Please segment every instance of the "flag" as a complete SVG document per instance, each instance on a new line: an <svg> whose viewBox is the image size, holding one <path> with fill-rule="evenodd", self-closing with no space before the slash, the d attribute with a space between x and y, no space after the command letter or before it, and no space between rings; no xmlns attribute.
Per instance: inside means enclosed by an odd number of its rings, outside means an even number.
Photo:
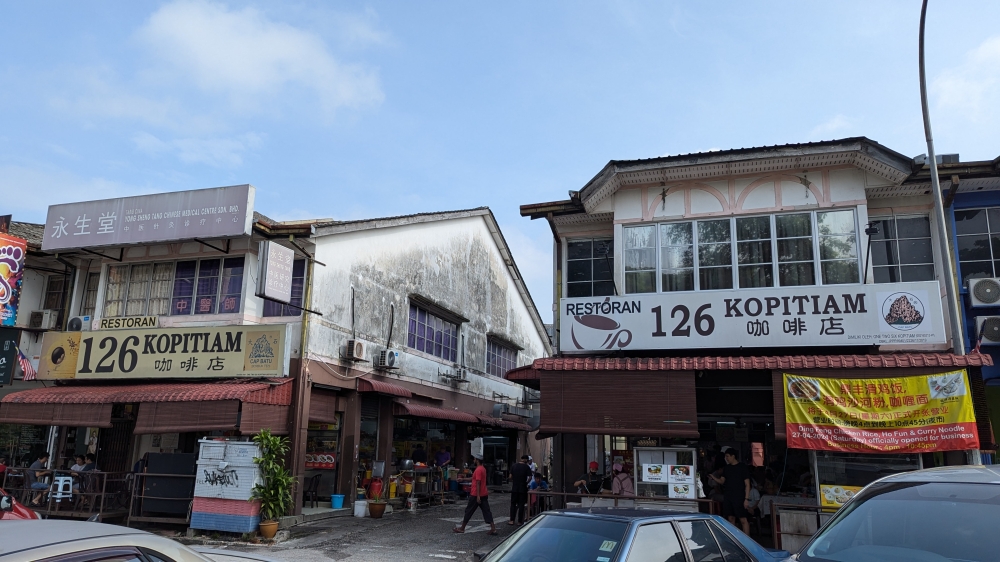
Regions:
<svg viewBox="0 0 1000 562"><path fill-rule="evenodd" d="M23 380L27 381L36 380L36 371L26 356L18 349L18 361L23 373Z"/></svg>

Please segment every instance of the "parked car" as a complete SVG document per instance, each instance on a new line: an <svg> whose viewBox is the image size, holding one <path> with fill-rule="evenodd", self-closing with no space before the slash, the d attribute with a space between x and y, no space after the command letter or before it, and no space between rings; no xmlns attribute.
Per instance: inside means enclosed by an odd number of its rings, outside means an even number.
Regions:
<svg viewBox="0 0 1000 562"><path fill-rule="evenodd" d="M229 551L207 550L202 554L173 540L140 530L120 526L91 522L56 520L39 520L35 521L11 521L0 524L0 562L61 562L71 560L75 562L117 561L124 562L209 562L266 561L266 558Z"/></svg>
<svg viewBox="0 0 1000 562"><path fill-rule="evenodd" d="M26 507L15 499L13 496L9 495L0 487L0 520L25 520L40 519L39 515L34 511Z"/></svg>
<svg viewBox="0 0 1000 562"><path fill-rule="evenodd" d="M889 476L868 485L838 511L792 559L801 562L897 562L975 562L996 561L1000 556L1000 536L995 523L1000 520L1000 466L963 466L928 469Z"/></svg>
<svg viewBox="0 0 1000 562"><path fill-rule="evenodd" d="M611 507L549 511L529 522L480 559L484 562L512 562L516 561L549 562L577 561L618 562L779 562L789 560L790 552L766 550L721 517L697 513L619 508Z"/></svg>

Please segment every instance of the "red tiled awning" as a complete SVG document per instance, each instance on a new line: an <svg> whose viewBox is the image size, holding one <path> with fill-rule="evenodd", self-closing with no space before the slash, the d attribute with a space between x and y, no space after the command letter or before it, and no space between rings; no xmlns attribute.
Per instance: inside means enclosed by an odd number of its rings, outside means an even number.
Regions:
<svg viewBox="0 0 1000 562"><path fill-rule="evenodd" d="M387 382L375 380L367 378L357 378L357 392L372 392L411 399L413 395L411 391L401 386Z"/></svg>
<svg viewBox="0 0 1000 562"><path fill-rule="evenodd" d="M529 381L539 379L539 371L679 371L702 370L848 369L863 368L954 367L992 366L991 356L977 353L962 356L944 353L894 353L890 354L851 355L806 355L735 357L704 356L700 357L651 357L629 358L587 357L561 357L536 359L532 365L518 368L507 372L506 379L513 381Z"/></svg>
<svg viewBox="0 0 1000 562"><path fill-rule="evenodd" d="M481 422L477 416L464 412L415 404L396 402L393 406L393 414L396 416L411 416L427 418L457 421L466 423L477 424Z"/></svg>
<svg viewBox="0 0 1000 562"><path fill-rule="evenodd" d="M488 425L508 429L516 429L522 431L532 431L531 427L527 424L495 418L489 416L477 415L477 417L482 425Z"/></svg>
<svg viewBox="0 0 1000 562"><path fill-rule="evenodd" d="M0 398L0 403L35 404L101 404L151 402L179 402L237 400L247 403L282 405L287 406L291 404L291 379L269 379L269 381L249 380L230 380L202 383L168 383L82 386L78 385L56 386L15 392Z"/></svg>

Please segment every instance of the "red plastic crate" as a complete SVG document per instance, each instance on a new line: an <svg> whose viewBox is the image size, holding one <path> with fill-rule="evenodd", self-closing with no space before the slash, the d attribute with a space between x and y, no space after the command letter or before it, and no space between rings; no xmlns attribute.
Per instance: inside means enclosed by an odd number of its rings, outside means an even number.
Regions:
<svg viewBox="0 0 1000 562"><path fill-rule="evenodd" d="M215 498L194 497L192 511L206 513L246 516L255 516L260 514L260 503L256 501L252 502L241 500L231 500Z"/></svg>

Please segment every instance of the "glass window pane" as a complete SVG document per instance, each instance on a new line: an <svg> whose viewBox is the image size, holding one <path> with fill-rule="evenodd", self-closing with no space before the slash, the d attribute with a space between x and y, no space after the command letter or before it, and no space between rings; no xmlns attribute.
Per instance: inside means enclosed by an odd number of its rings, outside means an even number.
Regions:
<svg viewBox="0 0 1000 562"><path fill-rule="evenodd" d="M727 243L723 244L699 244L698 249L699 263L699 267L728 265L732 264L731 245Z"/></svg>
<svg viewBox="0 0 1000 562"><path fill-rule="evenodd" d="M820 259L824 260L829 259L836 259L857 258L857 247L855 235L848 236L824 236L820 238Z"/></svg>
<svg viewBox="0 0 1000 562"><path fill-rule="evenodd" d="M820 235L855 234L855 223L853 210L841 211L817 212L817 229Z"/></svg>
<svg viewBox="0 0 1000 562"><path fill-rule="evenodd" d="M648 270L656 268L656 253L654 248L625 251L625 270L629 271Z"/></svg>
<svg viewBox="0 0 1000 562"><path fill-rule="evenodd" d="M593 241L593 258L605 259L605 256L612 257L614 256L614 247L612 238L607 240L597 240Z"/></svg>
<svg viewBox="0 0 1000 562"><path fill-rule="evenodd" d="M873 268L873 278L875 283L892 283L901 281L900 276L899 268L894 266L889 267L877 267Z"/></svg>
<svg viewBox="0 0 1000 562"><path fill-rule="evenodd" d="M637 529L626 562L685 562L685 554L672 525L668 522L641 526Z"/></svg>
<svg viewBox="0 0 1000 562"><path fill-rule="evenodd" d="M612 271L613 263L610 259L601 258L592 260L591 261L593 268L593 280L610 280L614 277Z"/></svg>
<svg viewBox="0 0 1000 562"><path fill-rule="evenodd" d="M775 215L776 234L778 238L803 237L812 236L811 217L807 212L806 214L783 215Z"/></svg>
<svg viewBox="0 0 1000 562"><path fill-rule="evenodd" d="M731 240L730 229L730 222L727 218L723 220L703 221L698 221L698 240L699 244L708 243L729 242Z"/></svg>
<svg viewBox="0 0 1000 562"><path fill-rule="evenodd" d="M928 237L924 239L899 240L898 245L900 262L904 264L916 264L929 263L933 262L931 241Z"/></svg>
<svg viewBox="0 0 1000 562"><path fill-rule="evenodd" d="M740 266L738 270L741 288L746 288L769 287L773 286L773 273L771 265L752 265L750 266Z"/></svg>
<svg viewBox="0 0 1000 562"><path fill-rule="evenodd" d="M931 234L930 230L929 217L908 217L906 218L898 218L896 222L898 230L898 238L930 238Z"/></svg>
<svg viewBox="0 0 1000 562"><path fill-rule="evenodd" d="M760 217L740 218L736 219L737 236L737 240L755 240L770 239L770 217Z"/></svg>
<svg viewBox="0 0 1000 562"><path fill-rule="evenodd" d="M592 283L588 282L581 282L577 283L567 283L567 297L571 298L576 297L585 297L592 296Z"/></svg>
<svg viewBox="0 0 1000 562"><path fill-rule="evenodd" d="M665 246L672 245L688 245L692 244L692 223L682 223L664 224L660 225L660 234L661 238L660 243Z"/></svg>
<svg viewBox="0 0 1000 562"><path fill-rule="evenodd" d="M664 272L662 275L662 289L664 292L687 291L694 290L694 280L693 269L687 269L685 270L678 270L670 272Z"/></svg>
<svg viewBox="0 0 1000 562"><path fill-rule="evenodd" d="M779 284L782 286L794 286L815 285L813 262L806 262L802 263L779 264Z"/></svg>
<svg viewBox="0 0 1000 562"><path fill-rule="evenodd" d="M699 281L701 290L731 289L733 284L731 267L719 267L717 268L699 268Z"/></svg>
<svg viewBox="0 0 1000 562"><path fill-rule="evenodd" d="M771 250L771 244L770 240L756 242L737 242L738 260L739 264L758 264L771 263L772 259Z"/></svg>
<svg viewBox="0 0 1000 562"><path fill-rule="evenodd" d="M960 235L967 234L985 233L988 232L987 217L987 213L985 209L955 211L954 213L956 234Z"/></svg>
<svg viewBox="0 0 1000 562"><path fill-rule="evenodd" d="M719 544L724 556L725 562L753 562L747 553L740 547L736 541L717 524L712 522L710 526Z"/></svg>
<svg viewBox="0 0 1000 562"><path fill-rule="evenodd" d="M798 238L794 239L781 239L777 240L778 258L778 262L803 261L811 261L813 258L813 242L811 238Z"/></svg>
<svg viewBox="0 0 1000 562"><path fill-rule="evenodd" d="M887 265L894 265L899 263L895 241L890 240L883 242L872 242L871 247L871 263L876 266Z"/></svg>
<svg viewBox="0 0 1000 562"><path fill-rule="evenodd" d="M878 229L878 233L871 236L871 240L887 240L896 238L895 227L895 221L890 217L883 218L870 218L870 222L874 223L873 226Z"/></svg>
<svg viewBox="0 0 1000 562"><path fill-rule="evenodd" d="M930 264L925 265L905 266L900 267L901 273L901 280L906 282L917 281L927 281L934 280L934 267Z"/></svg>
<svg viewBox="0 0 1000 562"><path fill-rule="evenodd" d="M840 260L836 261L825 261L821 263L822 275L824 284L840 284L855 283L859 282L858 264L856 260Z"/></svg>
<svg viewBox="0 0 1000 562"><path fill-rule="evenodd" d="M613 281L602 281L593 283L593 296L613 296L616 292L615 286ZM590 295L581 295L584 296L592 296Z"/></svg>
<svg viewBox="0 0 1000 562"><path fill-rule="evenodd" d="M632 294L635 293L648 293L655 292L656 288L654 271L646 272L630 272L625 274L626 293Z"/></svg>
<svg viewBox="0 0 1000 562"><path fill-rule="evenodd" d="M567 281L571 282L582 281L590 281L592 278L592 260L579 260L567 262Z"/></svg>
<svg viewBox="0 0 1000 562"><path fill-rule="evenodd" d="M567 244L567 256L569 260L582 259L587 259L592 257L592 243L589 239L585 241L569 241Z"/></svg>
<svg viewBox="0 0 1000 562"><path fill-rule="evenodd" d="M691 246L674 246L663 248L661 252L661 267L665 270L669 270L681 268L688 268L693 267L693 252Z"/></svg>
<svg viewBox="0 0 1000 562"><path fill-rule="evenodd" d="M625 238L624 245L624 249L643 248L650 248L655 247L655 226L643 226L641 227L630 227L624 229Z"/></svg>
<svg viewBox="0 0 1000 562"><path fill-rule="evenodd" d="M976 235L972 236L957 236L959 260L962 261L987 260L991 259L990 239L988 235Z"/></svg>
<svg viewBox="0 0 1000 562"><path fill-rule="evenodd" d="M724 559L716 541L705 521L683 521L678 523L681 534L683 536L690 551L694 562L724 562Z"/></svg>
<svg viewBox="0 0 1000 562"><path fill-rule="evenodd" d="M960 263L960 267L962 278L962 283L965 284L969 279L990 277L994 276L993 262L988 261L970 262L963 262Z"/></svg>

